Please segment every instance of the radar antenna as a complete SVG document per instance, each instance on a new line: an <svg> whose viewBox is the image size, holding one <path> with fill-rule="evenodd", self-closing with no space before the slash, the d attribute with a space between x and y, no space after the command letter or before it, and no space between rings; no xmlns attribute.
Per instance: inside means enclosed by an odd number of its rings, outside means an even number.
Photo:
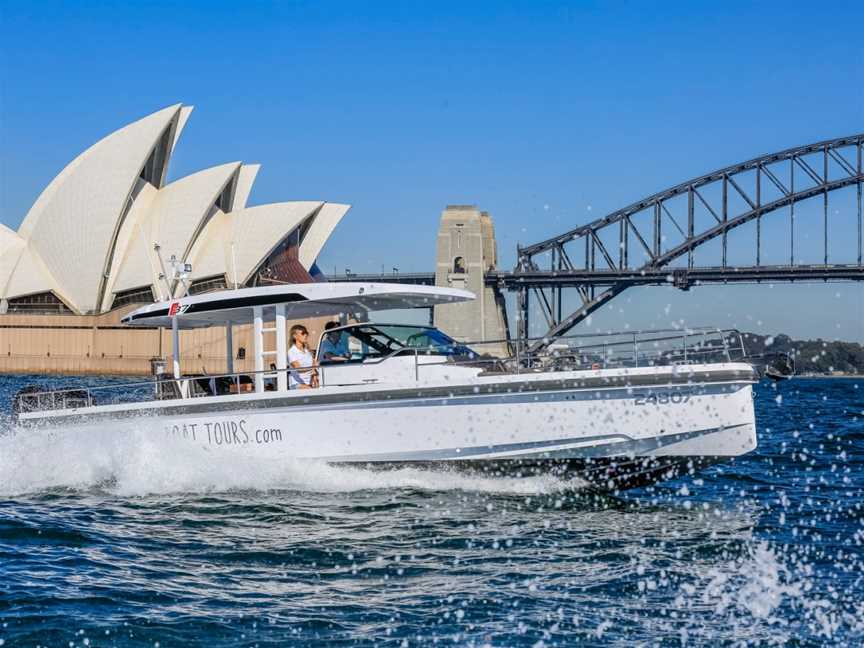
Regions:
<svg viewBox="0 0 864 648"><path fill-rule="evenodd" d="M155 242L154 247L161 269L159 276L159 280L164 283L167 296L160 296L160 301L172 298L178 282L182 284L184 288L184 294L188 292L189 288L188 278L192 271L192 265L178 260L173 253L168 261L171 270L166 269L166 264L161 254L161 246Z"/></svg>

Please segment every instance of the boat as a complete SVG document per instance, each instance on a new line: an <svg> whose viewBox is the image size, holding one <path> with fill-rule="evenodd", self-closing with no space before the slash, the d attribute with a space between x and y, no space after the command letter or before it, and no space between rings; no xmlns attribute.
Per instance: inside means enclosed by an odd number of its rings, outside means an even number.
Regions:
<svg viewBox="0 0 864 648"><path fill-rule="evenodd" d="M13 406L19 428L44 427L62 434L84 434L96 427L137 430L160 442L183 443L205 462L216 453L291 461L311 461L376 469L408 467L476 472L496 476L551 475L604 491L618 491L692 473L709 464L732 459L752 451L757 445L752 388L760 374L746 356L741 335L734 330L638 331L558 341L541 354L527 354L519 343L508 358L487 357L480 346L457 341L435 327L370 322L370 312L422 308L474 299L472 292L449 288L380 283L331 282L244 288L189 296L139 307L121 320L125 326L171 329L173 346L169 372L139 383L59 390L27 388L16 395ZM342 361L318 362L319 388L291 390L288 356L287 322L321 316L339 320L339 326L323 333L338 339L348 351ZM182 374L179 360L182 329L224 327L227 363L224 374ZM254 370L235 371L234 327L252 327Z"/></svg>

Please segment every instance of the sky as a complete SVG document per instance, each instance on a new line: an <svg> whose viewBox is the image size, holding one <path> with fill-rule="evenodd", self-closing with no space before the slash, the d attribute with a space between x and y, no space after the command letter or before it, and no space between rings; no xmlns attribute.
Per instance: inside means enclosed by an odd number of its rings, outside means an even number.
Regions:
<svg viewBox="0 0 864 648"><path fill-rule="evenodd" d="M235 160L263 164L249 203L317 199L353 204L318 260L324 271L431 271L439 216L447 204L475 204L494 216L501 268L514 266L516 245L540 241L682 181L764 153L864 131L864 38L864 3L856 2L488 2L21 2L0 2L0 222L15 229L46 184L74 157L104 135L162 107L179 102L196 106L172 160L169 181L206 167ZM598 328L717 325L804 337L864 341L864 288L861 284L779 285L771 286L714 286L682 291L653 287L626 291L584 326ZM856 235L848 201L839 205L831 238L841 249L831 259L854 263L848 244ZM767 253L781 254L783 235L766 239Z"/></svg>

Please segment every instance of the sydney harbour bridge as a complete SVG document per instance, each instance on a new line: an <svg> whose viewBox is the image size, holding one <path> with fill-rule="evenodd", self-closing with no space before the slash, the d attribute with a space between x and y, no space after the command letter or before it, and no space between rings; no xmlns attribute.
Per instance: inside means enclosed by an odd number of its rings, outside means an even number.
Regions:
<svg viewBox="0 0 864 648"><path fill-rule="evenodd" d="M796 147L747 160L675 185L590 222L534 244L517 247L517 265L512 271L488 271L485 284L516 293L518 340L528 340L531 308L542 313L545 334L523 345L529 351L540 351L628 288L649 285L671 285L683 290L705 284L801 281L864 281L862 258L862 202L864 133ZM434 273L388 275L385 280L413 283L434 283ZM381 280L380 275L349 275L354 280ZM836 196L844 203L842 209L831 209Z"/></svg>

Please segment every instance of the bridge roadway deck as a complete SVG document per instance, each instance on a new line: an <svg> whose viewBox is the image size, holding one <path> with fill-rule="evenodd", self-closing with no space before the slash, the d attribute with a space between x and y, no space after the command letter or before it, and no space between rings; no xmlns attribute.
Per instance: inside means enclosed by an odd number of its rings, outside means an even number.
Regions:
<svg viewBox="0 0 864 648"><path fill-rule="evenodd" d="M325 275L327 281L336 282L384 283L396 283L418 285L435 285L435 272L422 273L413 273L357 274Z"/></svg>
<svg viewBox="0 0 864 648"><path fill-rule="evenodd" d="M584 270L525 272L493 271L486 274L485 280L487 285L494 285L507 290L515 290L521 287L609 286L623 283L629 286L667 284L682 288L703 284L732 283L751 283L797 281L864 281L864 267L856 264L825 265L706 267L690 268L668 267L645 270ZM403 283L417 285L435 285L435 274L420 273L331 275L326 278L330 281Z"/></svg>
<svg viewBox="0 0 864 648"><path fill-rule="evenodd" d="M864 281L864 265L832 265L756 266L698 267L694 268L678 267L665 267L650 269L548 271L515 273L511 272L489 273L486 278L487 283L496 283L509 291L524 287L604 286L623 285L629 286L670 284L682 288L703 284L732 283L752 283L794 281Z"/></svg>

